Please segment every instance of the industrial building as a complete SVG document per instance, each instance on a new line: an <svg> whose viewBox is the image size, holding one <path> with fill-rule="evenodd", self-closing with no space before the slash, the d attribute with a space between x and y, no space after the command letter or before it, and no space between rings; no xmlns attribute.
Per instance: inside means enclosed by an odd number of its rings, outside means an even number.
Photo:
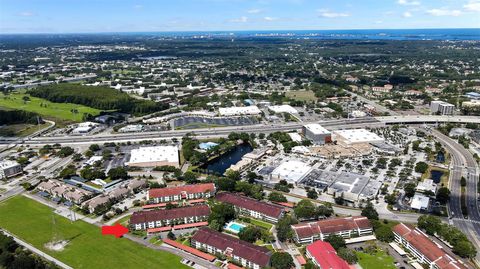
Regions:
<svg viewBox="0 0 480 269"><path fill-rule="evenodd" d="M0 161L0 179L4 179L9 178L22 173L23 171L22 166L18 163L14 161L4 160L6 161Z"/></svg>
<svg viewBox="0 0 480 269"><path fill-rule="evenodd" d="M154 147L144 147L137 149L133 149L131 152L131 156L129 162L125 164L129 166L144 167L169 166L173 166L178 168L180 166L179 159L179 152L177 146L156 146Z"/></svg>
<svg viewBox="0 0 480 269"><path fill-rule="evenodd" d="M432 114L448 115L452 115L455 108L455 106L454 105L443 101L437 101L431 101L430 105L430 109Z"/></svg>
<svg viewBox="0 0 480 269"><path fill-rule="evenodd" d="M350 145L362 143L381 143L385 140L376 134L365 129L350 129L348 130L338 130L333 132L333 139L338 143L344 145Z"/></svg>
<svg viewBox="0 0 480 269"><path fill-rule="evenodd" d="M302 132L305 137L311 140L312 140L313 143L321 145L328 143L332 141L332 133L320 125L318 124L308 124L302 127Z"/></svg>
<svg viewBox="0 0 480 269"><path fill-rule="evenodd" d="M298 112L296 109L289 105L276 105L274 106L268 106L268 110L269 110L275 113L283 113L294 114L298 114Z"/></svg>
<svg viewBox="0 0 480 269"><path fill-rule="evenodd" d="M252 115L259 115L261 114L261 110L256 106L247 106L243 107L233 107L223 108L219 108L219 115L222 116L233 116Z"/></svg>
<svg viewBox="0 0 480 269"><path fill-rule="evenodd" d="M282 163L271 172L270 177L270 181L276 181L285 180L290 183L294 183L295 184L309 172L313 168L304 162L295 160L288 160Z"/></svg>

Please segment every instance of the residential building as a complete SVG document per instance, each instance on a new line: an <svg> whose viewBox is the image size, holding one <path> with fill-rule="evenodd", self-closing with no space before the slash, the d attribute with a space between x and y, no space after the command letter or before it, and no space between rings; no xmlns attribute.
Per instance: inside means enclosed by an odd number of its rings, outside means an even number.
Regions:
<svg viewBox="0 0 480 269"><path fill-rule="evenodd" d="M22 173L23 171L22 166L16 162L14 161L4 160L6 161L0 161L0 179L4 179L9 178Z"/></svg>
<svg viewBox="0 0 480 269"><path fill-rule="evenodd" d="M239 239L232 236L215 231L205 227L199 229L191 239L191 246L203 251L213 254L217 254L224 255L229 258L234 262L243 266L243 267L257 269L268 267L270 263L271 252L267 248L259 246L253 244Z"/></svg>
<svg viewBox="0 0 480 269"><path fill-rule="evenodd" d="M177 202L182 200L203 199L207 199L214 196L216 189L214 183L206 183L204 184L186 185L166 188L150 189L148 192L148 200L152 203L160 203Z"/></svg>
<svg viewBox="0 0 480 269"><path fill-rule="evenodd" d="M90 213L94 213L97 208L101 208L103 206L108 206L111 202L110 198L107 196L103 195L99 195L85 202L85 203L82 205L87 207Z"/></svg>
<svg viewBox="0 0 480 269"><path fill-rule="evenodd" d="M337 255L335 250L330 243L321 241L316 241L306 247L306 256L311 259L314 264L321 269L348 269L350 268L347 262L339 257Z"/></svg>
<svg viewBox="0 0 480 269"><path fill-rule="evenodd" d="M452 115L455 108L455 106L454 105L443 101L437 101L431 101L430 105L430 109L432 114L448 115Z"/></svg>
<svg viewBox="0 0 480 269"><path fill-rule="evenodd" d="M48 180L49 181L41 182L37 187L38 190L49 194L55 198L62 198L70 202L78 205L85 201L94 195L92 192L76 187L68 185L58 181Z"/></svg>
<svg viewBox="0 0 480 269"><path fill-rule="evenodd" d="M129 166L145 167L168 166L173 166L178 168L180 166L179 159L179 152L177 146L156 146L154 147L143 147L131 150L131 156L129 162L125 164Z"/></svg>
<svg viewBox="0 0 480 269"><path fill-rule="evenodd" d="M308 124L302 127L302 132L305 137L313 141L313 143L322 145L326 143L328 143L332 141L332 136L330 131L318 124Z"/></svg>
<svg viewBox="0 0 480 269"><path fill-rule="evenodd" d="M325 238L332 234L340 235L345 238L350 238L354 236L362 236L371 235L373 232L373 228L370 222L366 217L361 216L341 218L321 220L314 222L302 223L291 225L294 232L294 238L297 243L312 243L317 240L325 241Z"/></svg>
<svg viewBox="0 0 480 269"><path fill-rule="evenodd" d="M167 226L182 224L194 223L206 221L210 213L210 208L206 205L195 205L197 206L186 207L182 207L170 209L166 209L146 211L134 212L130 219L130 223L131 229L137 230L141 230L157 228Z"/></svg>
<svg viewBox="0 0 480 269"><path fill-rule="evenodd" d="M427 265L431 269L466 269L467 267L460 261L452 257L443 250L441 246L431 240L427 235L417 228L401 223L392 228L396 242L408 250L411 254L417 258L419 263Z"/></svg>
<svg viewBox="0 0 480 269"><path fill-rule="evenodd" d="M270 222L275 223L283 216L284 212L284 208L280 206L264 202L251 198L241 195L227 192L224 192L217 194L216 199L221 202L232 204L238 213L242 215Z"/></svg>

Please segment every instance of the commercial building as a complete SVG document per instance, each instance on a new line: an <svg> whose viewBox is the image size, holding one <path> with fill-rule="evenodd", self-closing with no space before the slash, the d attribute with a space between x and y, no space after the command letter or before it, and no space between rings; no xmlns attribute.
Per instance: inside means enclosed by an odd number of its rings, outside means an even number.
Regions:
<svg viewBox="0 0 480 269"><path fill-rule="evenodd" d="M476 108L480 107L480 98L479 100L471 99L473 100L467 101L462 102L462 107L465 108Z"/></svg>
<svg viewBox="0 0 480 269"><path fill-rule="evenodd" d="M395 242L396 242L408 250L411 254L417 258L419 263L427 265L430 269L466 269L467 267L463 263L447 254L438 244L429 239L429 237L417 228L401 223L392 228L395 238Z"/></svg>
<svg viewBox="0 0 480 269"><path fill-rule="evenodd" d="M373 234L373 229L371 223L366 217L361 216L352 217L321 220L314 222L302 223L291 225L294 232L294 238L297 243L312 243L317 240L325 241L325 238L332 234L340 235L345 238L350 238L356 236L364 236Z"/></svg>
<svg viewBox="0 0 480 269"><path fill-rule="evenodd" d="M232 204L238 213L242 215L271 222L276 223L283 216L284 212L284 208L280 206L264 202L259 201L242 195L226 192L221 193L217 194L216 199L221 202L225 203Z"/></svg>
<svg viewBox="0 0 480 269"><path fill-rule="evenodd" d="M419 211L424 211L428 210L430 202L430 198L427 196L419 193L415 193L415 194L413 197L410 205L411 209Z"/></svg>
<svg viewBox="0 0 480 269"><path fill-rule="evenodd" d="M296 109L289 105L276 105L274 106L268 106L268 110L269 110L275 113L285 113L294 114L298 114L298 112Z"/></svg>
<svg viewBox="0 0 480 269"><path fill-rule="evenodd" d="M202 222L207 220L210 213L210 208L206 205L195 205L197 206L186 207L182 207L170 209L166 209L146 211L134 212L130 220L130 225L131 229L136 230L143 230L156 228L174 225L183 224Z"/></svg>
<svg viewBox="0 0 480 269"><path fill-rule="evenodd" d="M277 167L273 170L270 176L270 180L273 181L285 180L291 183L296 183L310 171L313 168L304 162L295 160L289 160L282 163Z"/></svg>
<svg viewBox="0 0 480 269"><path fill-rule="evenodd" d="M257 269L268 267L270 263L271 252L267 248L259 246L253 244L225 234L204 227L199 229L191 239L191 245L197 249L213 254L219 254L231 258L234 262L242 265L243 267Z"/></svg>
<svg viewBox="0 0 480 269"><path fill-rule="evenodd" d="M311 259L314 264L321 269L348 269L350 268L347 262L339 257L337 255L335 250L330 243L321 241L316 241L306 247L306 256Z"/></svg>
<svg viewBox="0 0 480 269"><path fill-rule="evenodd" d="M456 107L452 104L442 101L431 101L430 106L431 113L435 114L446 115L452 115L455 108Z"/></svg>
<svg viewBox="0 0 480 269"><path fill-rule="evenodd" d="M328 143L332 141L332 135L330 131L318 124L308 124L302 127L302 132L305 137L313 141L313 143L323 145L323 144Z"/></svg>
<svg viewBox="0 0 480 269"><path fill-rule="evenodd" d="M437 184L431 179L424 179L423 181L419 182L415 189L416 191L421 193L430 192L434 194L436 194Z"/></svg>
<svg viewBox="0 0 480 269"><path fill-rule="evenodd" d="M350 129L348 130L338 130L333 132L333 139L340 144L346 145L350 145L362 143L377 143L384 142L384 139L376 134L365 129Z"/></svg>
<svg viewBox="0 0 480 269"><path fill-rule="evenodd" d="M242 107L233 107L223 108L219 108L219 115L222 116L235 116L250 115L254 116L255 115L259 115L261 114L261 110L256 106L246 106Z"/></svg>
<svg viewBox="0 0 480 269"><path fill-rule="evenodd" d="M153 189L149 189L147 199L152 203L160 203L177 202L182 200L203 199L207 199L214 196L216 191L214 183L205 183L203 184L187 185L172 187Z"/></svg>
<svg viewBox="0 0 480 269"><path fill-rule="evenodd" d="M0 161L0 179L4 179L9 178L22 173L23 171L22 166L18 163L14 161L4 160L6 161Z"/></svg>
<svg viewBox="0 0 480 269"><path fill-rule="evenodd" d="M131 152L131 156L129 162L125 164L129 166L146 167L150 167L163 166L167 165L170 166L179 167L179 154L177 146L156 146L154 147L144 147L137 149L133 149Z"/></svg>
<svg viewBox="0 0 480 269"><path fill-rule="evenodd" d="M90 122L82 122L84 123L79 123L77 127L74 129L72 131L73 134L84 134L88 133L98 126L100 125L98 123Z"/></svg>

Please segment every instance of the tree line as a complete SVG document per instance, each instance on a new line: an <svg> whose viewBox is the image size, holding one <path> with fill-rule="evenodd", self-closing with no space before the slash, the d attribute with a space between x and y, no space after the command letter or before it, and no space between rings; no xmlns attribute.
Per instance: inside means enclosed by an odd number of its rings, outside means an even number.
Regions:
<svg viewBox="0 0 480 269"><path fill-rule="evenodd" d="M38 114L31 112L20 110L1 110L0 117L0 125L9 124L19 124L23 123L34 124L43 123L43 121Z"/></svg>

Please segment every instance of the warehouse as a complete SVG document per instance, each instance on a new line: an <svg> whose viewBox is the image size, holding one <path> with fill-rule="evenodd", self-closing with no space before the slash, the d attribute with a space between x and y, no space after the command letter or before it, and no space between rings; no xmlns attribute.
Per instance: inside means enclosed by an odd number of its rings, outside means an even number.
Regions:
<svg viewBox="0 0 480 269"><path fill-rule="evenodd" d="M261 113L260 109L256 106L247 106L243 107L233 107L223 108L219 108L219 112L220 116L232 116L251 115L260 115Z"/></svg>
<svg viewBox="0 0 480 269"><path fill-rule="evenodd" d="M271 174L271 180L274 181L286 180L290 183L296 183L310 171L313 168L304 162L295 160L289 160L282 163L276 168L275 168Z"/></svg>
<svg viewBox="0 0 480 269"><path fill-rule="evenodd" d="M298 114L298 112L296 109L289 105L277 105L273 106L269 106L268 109L273 112L276 113L281 113Z"/></svg>
<svg viewBox="0 0 480 269"><path fill-rule="evenodd" d="M331 132L326 129L320 125L318 124L308 124L302 127L302 132L305 137L313 141L313 143L321 145L331 142L332 138Z"/></svg>
<svg viewBox="0 0 480 269"><path fill-rule="evenodd" d="M365 129L350 129L348 130L338 130L333 132L333 139L340 144L345 145L349 145L363 143L377 143L384 142L384 139L376 134Z"/></svg>
<svg viewBox="0 0 480 269"><path fill-rule="evenodd" d="M153 147L144 147L137 149L131 150L131 156L129 162L125 164L129 166L146 167L150 167L163 166L167 165L170 166L179 167L179 154L177 146L157 146Z"/></svg>

